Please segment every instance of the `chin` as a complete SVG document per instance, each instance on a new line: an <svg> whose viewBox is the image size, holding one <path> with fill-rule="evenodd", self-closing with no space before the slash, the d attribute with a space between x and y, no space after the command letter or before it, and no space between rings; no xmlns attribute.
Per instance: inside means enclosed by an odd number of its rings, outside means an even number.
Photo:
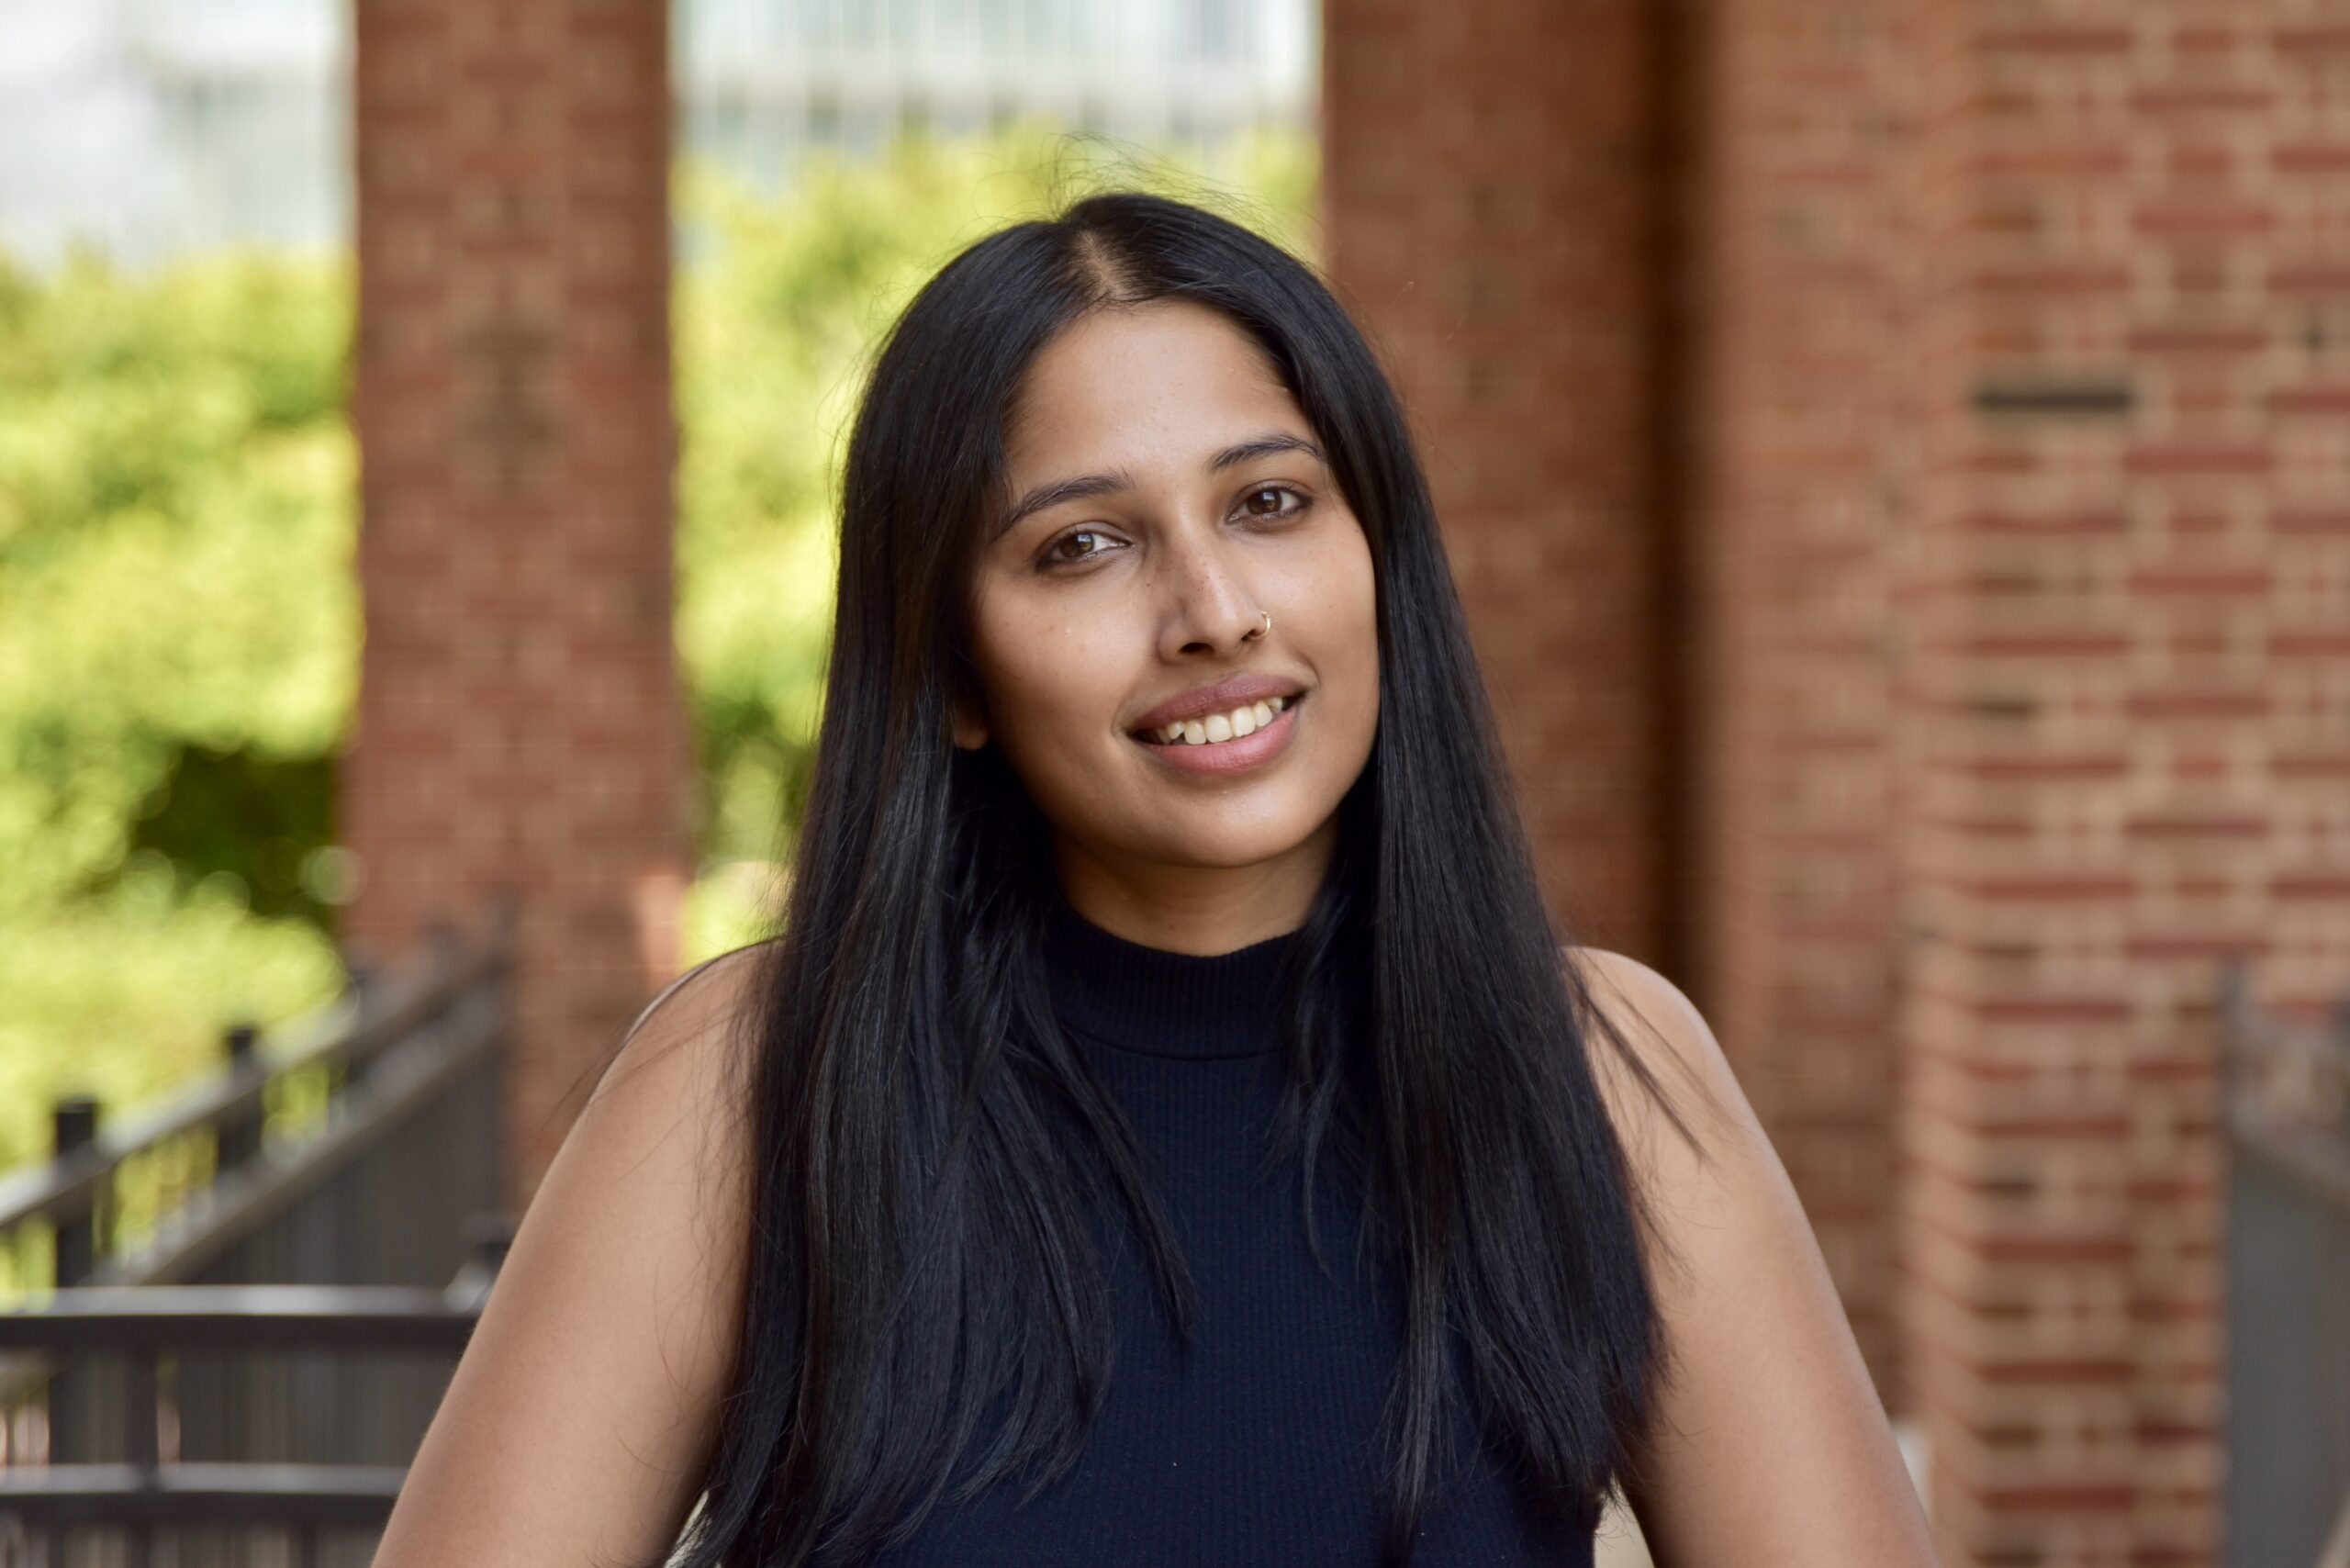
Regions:
<svg viewBox="0 0 2350 1568"><path fill-rule="evenodd" d="M1310 822L1240 824L1228 823L1201 824L1197 831L1162 836L1163 852L1155 857L1174 864L1204 869L1240 869L1275 860L1299 850L1312 835L1319 819Z"/></svg>

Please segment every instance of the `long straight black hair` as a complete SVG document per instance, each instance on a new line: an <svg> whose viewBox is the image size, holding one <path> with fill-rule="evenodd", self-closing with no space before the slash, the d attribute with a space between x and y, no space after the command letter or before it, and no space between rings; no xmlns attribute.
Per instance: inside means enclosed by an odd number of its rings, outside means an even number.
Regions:
<svg viewBox="0 0 2350 1568"><path fill-rule="evenodd" d="M1656 1079L1595 1007L1540 896L1425 480L1400 406L1361 332L1309 266L1240 224L1186 202L1114 190L987 235L948 262L901 313L875 361L845 454L835 628L813 778L779 935L766 946L744 1061L753 1126L751 1259L734 1369L696 1511L671 1561L682 1568L856 1564L909 1538L957 1475L957 1498L1017 1477L1034 1493L1074 1463L1111 1374L1110 1310L1088 1216L1114 1212L1136 1227L1172 1324L1189 1335L1193 1289L1122 1114L1053 1021L1039 956L1053 878L1046 823L993 745L965 754L951 743L952 704L976 692L966 619L977 541L1006 503L1005 420L1038 350L1089 312L1179 299L1214 308L1252 338L1287 381L1370 544L1377 579L1380 704L1372 754L1339 807L1338 848L1283 977L1287 1084L1273 1148L1301 1155L1309 1244L1316 1162L1326 1155L1361 1184L1368 1245L1401 1282L1405 1346L1386 1408L1386 1563L1404 1563L1442 1468L1450 1401L1464 1396L1535 1507L1582 1521L1635 1462L1668 1359L1650 1274L1655 1229L1586 1055L1596 1033L1662 1103Z"/></svg>

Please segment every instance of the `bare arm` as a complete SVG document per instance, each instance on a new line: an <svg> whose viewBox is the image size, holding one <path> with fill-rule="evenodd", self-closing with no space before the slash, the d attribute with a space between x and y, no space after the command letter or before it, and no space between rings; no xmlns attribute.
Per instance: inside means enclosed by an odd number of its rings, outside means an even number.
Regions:
<svg viewBox="0 0 2350 1568"><path fill-rule="evenodd" d="M1706 1022L1677 987L1633 958L1588 948L1575 950L1599 1004L1683 1111L1707 1151L1702 1162L1604 1045L1594 1043L1593 1062L1633 1162L1651 1181L1659 1221L1685 1267L1657 1269L1658 1294L1678 1369L1662 1396L1662 1417L1646 1456L1646 1485L1625 1490L1659 1568L1932 1568L1935 1559L1925 1518L1799 1199ZM1717 1109L1681 1089L1701 1082Z"/></svg>
<svg viewBox="0 0 2350 1568"><path fill-rule="evenodd" d="M749 948L712 961L671 988L639 1022L564 1142L526 1213L485 1309L415 1459L374 1559L375 1568L432 1568L463 1562L523 1568L660 1563L695 1501L732 1362L741 1308L747 1221L747 1124L735 1070L735 1018L749 1003L758 952Z"/></svg>

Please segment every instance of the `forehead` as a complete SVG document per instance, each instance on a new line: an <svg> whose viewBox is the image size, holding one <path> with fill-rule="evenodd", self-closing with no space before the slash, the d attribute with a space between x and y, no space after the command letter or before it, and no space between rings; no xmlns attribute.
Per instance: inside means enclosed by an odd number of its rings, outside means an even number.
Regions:
<svg viewBox="0 0 2350 1568"><path fill-rule="evenodd" d="M1186 301L1157 301L1144 306L1098 309L1058 335L1035 357L1024 382L1008 433L1007 456L1015 478L1048 478L1102 465L1146 467L1153 458L1187 463L1201 450L1219 448L1236 437L1285 428L1310 436L1301 409L1261 345L1220 312Z"/></svg>

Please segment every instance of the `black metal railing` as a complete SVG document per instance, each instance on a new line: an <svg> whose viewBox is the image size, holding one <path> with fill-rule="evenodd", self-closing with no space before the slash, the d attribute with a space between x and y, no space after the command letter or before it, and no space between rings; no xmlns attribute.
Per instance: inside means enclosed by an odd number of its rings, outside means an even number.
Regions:
<svg viewBox="0 0 2350 1568"><path fill-rule="evenodd" d="M514 926L511 906L502 906L485 935L470 942L440 926L414 971L376 980L357 966L341 1000L263 1046L250 1025L228 1030L223 1069L162 1104L102 1126L86 1098L58 1104L53 1159L0 1181L0 1244L16 1249L20 1279L47 1245L50 1286L0 1316L0 1561L145 1568L163 1541L174 1564L364 1562L484 1299L511 1227L501 1209L499 1092ZM130 1170L142 1169L149 1210L133 1234L122 1201ZM161 1182L158 1170L197 1172L192 1181Z"/></svg>
<svg viewBox="0 0 2350 1568"><path fill-rule="evenodd" d="M2253 1004L2246 971L2236 964L2222 975L2221 1004L2228 1154L2227 1233L2226 1540L2223 1560L2232 1568L2350 1568L2350 1001L2322 1023L2283 1019Z"/></svg>

